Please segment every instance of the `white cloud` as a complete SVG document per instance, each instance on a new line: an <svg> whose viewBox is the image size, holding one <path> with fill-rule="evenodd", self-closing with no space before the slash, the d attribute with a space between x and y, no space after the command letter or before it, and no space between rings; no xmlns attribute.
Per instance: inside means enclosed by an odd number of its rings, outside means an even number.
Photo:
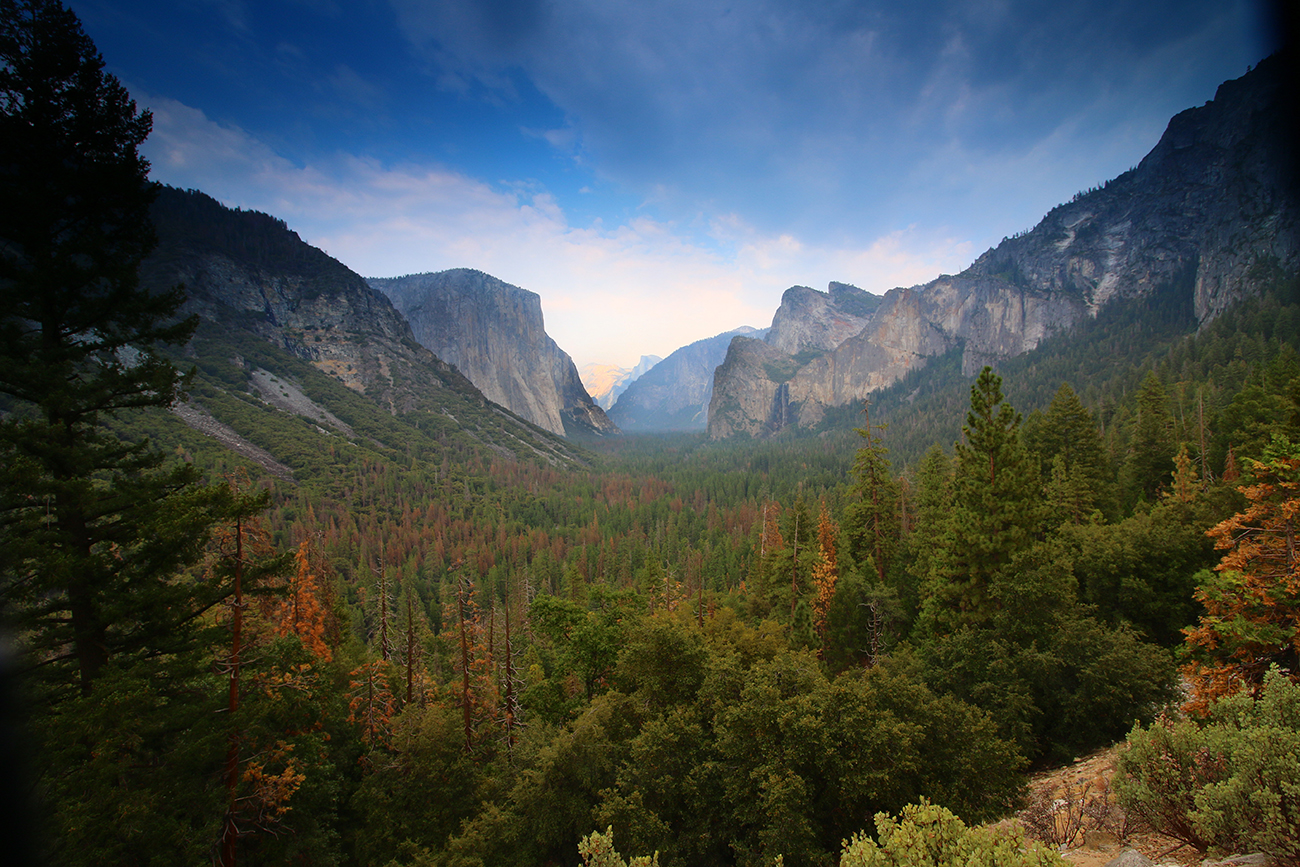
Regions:
<svg viewBox="0 0 1300 867"><path fill-rule="evenodd" d="M266 211L283 219L303 237L366 276L386 276L470 266L540 294L547 317L547 331L579 364L598 361L632 366L643 353L665 356L679 346L743 325L766 326L784 290L795 283L823 288L834 279L880 293L898 285L911 285L964 266L970 259L969 245L946 237L929 237L909 228L861 245L813 244L788 234L765 235L734 215L709 220L708 236L697 236L677 225L640 215L615 226L573 226L550 194L528 183L502 189L436 165L386 165L374 160L347 156L308 166L295 165L244 131L214 123L198 111L168 99L142 100L153 107L156 130L146 146L157 179L179 186L196 187L230 205Z"/></svg>

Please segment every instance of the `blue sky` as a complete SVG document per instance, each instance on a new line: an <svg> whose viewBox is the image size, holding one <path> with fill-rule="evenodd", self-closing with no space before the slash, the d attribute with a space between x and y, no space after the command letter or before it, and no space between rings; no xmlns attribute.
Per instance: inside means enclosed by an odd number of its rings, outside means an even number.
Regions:
<svg viewBox="0 0 1300 867"><path fill-rule="evenodd" d="M879 293L958 271L1003 237L1031 227L1052 206L1131 167L1155 144L1172 114L1211 99L1219 82L1240 76L1275 47L1259 0L1153 0L1143 3L977 0L886 2L689 0L76 0L70 3L113 72L154 115L154 132L146 146L156 180L204 191L230 205L268 211L364 276L387 276L457 267L477 268L541 294L548 333L578 362L633 363L737 326L768 324L785 288L839 280Z"/></svg>

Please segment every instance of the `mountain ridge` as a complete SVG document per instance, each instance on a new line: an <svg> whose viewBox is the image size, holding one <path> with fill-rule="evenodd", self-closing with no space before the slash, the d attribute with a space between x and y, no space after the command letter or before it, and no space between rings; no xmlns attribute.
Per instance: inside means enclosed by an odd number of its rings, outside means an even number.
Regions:
<svg viewBox="0 0 1300 867"><path fill-rule="evenodd" d="M540 296L480 271L462 268L385 278L367 278L368 286L386 295L409 322L417 342L456 367L490 399L556 435L605 436L619 431L585 390L572 359L545 333Z"/></svg>
<svg viewBox="0 0 1300 867"><path fill-rule="evenodd" d="M199 316L199 328L178 361L198 368L190 400L176 414L189 425L286 481L295 475L286 456L277 452L273 423L248 409L254 407L306 423L323 444L368 442L367 447L396 448L412 436L408 418L444 440L558 465L584 461L570 445L491 402L453 366L418 344L408 323L386 298L343 264L306 243L281 220L259 212L228 208L204 193L162 187L151 211L159 245L140 267L141 287L158 290L182 284L187 294L182 312Z"/></svg>
<svg viewBox="0 0 1300 867"><path fill-rule="evenodd" d="M636 365L630 369L611 364L587 363L578 370L585 387L595 402L607 412L630 385L660 362L663 358L653 355L642 355Z"/></svg>
<svg viewBox="0 0 1300 867"><path fill-rule="evenodd" d="M1157 287L1183 281L1189 273L1197 321L1202 324L1282 274L1300 270L1296 168L1292 165L1282 61L1274 56L1241 78L1221 84L1213 101L1177 114L1151 152L1133 169L1052 209L1036 226L989 249L958 275L944 275L920 286L892 289L862 330L814 357L798 356L736 340L716 375L709 411L708 437L768 436L791 426L817 425L828 408L853 403L959 345L966 374L1033 348L1051 334L1068 330L1115 298L1147 295Z"/></svg>
<svg viewBox="0 0 1300 867"><path fill-rule="evenodd" d="M714 371L725 358L728 343L737 334L765 334L767 329L760 331L749 326L742 326L712 337L701 339L676 350L628 386L609 411L610 418L625 432L703 431L706 427L708 408L713 386Z"/></svg>

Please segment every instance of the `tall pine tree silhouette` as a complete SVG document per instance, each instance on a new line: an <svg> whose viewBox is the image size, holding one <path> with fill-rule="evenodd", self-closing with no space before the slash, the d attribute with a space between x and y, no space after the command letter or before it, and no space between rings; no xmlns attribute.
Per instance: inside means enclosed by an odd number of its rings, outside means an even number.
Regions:
<svg viewBox="0 0 1300 867"><path fill-rule="evenodd" d="M31 638L32 649L57 682L88 692L108 662L118 655L161 652L185 640L184 624L214 599L200 599L196 587L171 580L178 568L200 555L217 493L200 488L193 469L163 469L163 456L146 443L124 444L104 428L105 416L133 408L170 405L179 395L183 377L157 348L186 341L196 322L176 318L183 296L180 289L153 295L138 287L138 267L155 242L147 209L156 192L138 148L152 128L149 112L140 112L119 82L103 71L103 61L73 13L53 0L0 1L0 218L0 392L12 411L0 424L0 595L5 622Z"/></svg>

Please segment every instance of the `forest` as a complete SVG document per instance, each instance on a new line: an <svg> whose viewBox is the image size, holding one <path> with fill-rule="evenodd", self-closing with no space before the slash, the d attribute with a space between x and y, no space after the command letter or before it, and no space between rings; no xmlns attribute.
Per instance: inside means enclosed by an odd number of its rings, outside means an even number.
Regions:
<svg viewBox="0 0 1300 867"><path fill-rule="evenodd" d="M3 6L0 153L5 200L32 203L0 214L0 620L16 651L7 673L11 864L621 865L616 847L665 865L884 864L918 823L971 829L961 863L1059 863L1046 849L974 828L1020 810L1027 773L1129 738L1127 806L1137 815L1186 819L1180 837L1201 850L1248 845L1295 864L1300 826L1300 576L1292 521L1300 500L1300 285L1293 274L1197 330L1182 283L1107 309L1091 323L971 379L951 355L803 436L711 444L699 436L640 436L572 446L572 461L504 455L427 409L395 415L257 338L180 316L184 290L142 289L137 272L153 245L147 165L136 151L150 127L62 4L33 0ZM283 374L344 417L358 436L333 437L258 400L235 356ZM187 428L168 408L185 394L201 400L290 471L277 476ZM1237 747L1252 726L1275 741L1261 756Z"/></svg>

